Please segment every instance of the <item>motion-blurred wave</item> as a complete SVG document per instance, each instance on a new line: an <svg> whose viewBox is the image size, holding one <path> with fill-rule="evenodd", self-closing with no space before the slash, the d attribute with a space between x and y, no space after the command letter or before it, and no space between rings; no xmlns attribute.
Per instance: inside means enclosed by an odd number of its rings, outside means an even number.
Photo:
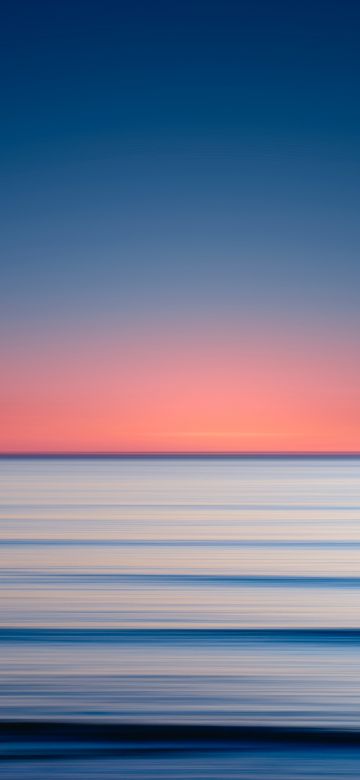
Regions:
<svg viewBox="0 0 360 780"><path fill-rule="evenodd" d="M1 763L6 777L95 777L129 776L134 777L326 777L341 764L344 778L360 775L360 462L357 458L301 459L0 459L0 589L0 675Z"/></svg>

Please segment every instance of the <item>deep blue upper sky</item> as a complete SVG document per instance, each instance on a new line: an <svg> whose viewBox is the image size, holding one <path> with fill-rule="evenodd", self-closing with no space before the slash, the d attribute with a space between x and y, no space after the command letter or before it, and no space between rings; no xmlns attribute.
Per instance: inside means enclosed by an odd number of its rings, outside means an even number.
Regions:
<svg viewBox="0 0 360 780"><path fill-rule="evenodd" d="M303 2L249 1L136 2L16 0L2 9L1 33L2 85L0 140L1 166L1 290L0 321L6 338L61 328L64 322L77 326L123 327L138 323L230 318L233 328L240 321L294 321L297 327L308 321L355 331L359 324L360 240L358 221L359 191L359 55L360 5L354 1Z"/></svg>

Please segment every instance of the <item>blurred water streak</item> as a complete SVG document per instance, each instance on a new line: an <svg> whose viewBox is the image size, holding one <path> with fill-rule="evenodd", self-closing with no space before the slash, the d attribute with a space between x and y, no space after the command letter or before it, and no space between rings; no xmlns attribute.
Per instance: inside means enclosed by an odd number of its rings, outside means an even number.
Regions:
<svg viewBox="0 0 360 780"><path fill-rule="evenodd" d="M355 458L197 459L23 459L0 459L0 718L3 723L28 721L135 724L173 724L314 730L349 733L360 731L360 460ZM167 756L105 758L83 758L65 768L53 760L51 774L61 777L89 776L174 777L219 777L246 777L328 777L331 769L339 778L360 776L358 747L338 747L339 754L318 746L311 754L304 749L277 746L272 748L232 750L210 759L204 746L195 755ZM45 777L45 755L38 767L34 756L6 762L6 739L0 751L6 777ZM303 769L289 769L297 750ZM342 774L337 774L336 762L343 763Z"/></svg>

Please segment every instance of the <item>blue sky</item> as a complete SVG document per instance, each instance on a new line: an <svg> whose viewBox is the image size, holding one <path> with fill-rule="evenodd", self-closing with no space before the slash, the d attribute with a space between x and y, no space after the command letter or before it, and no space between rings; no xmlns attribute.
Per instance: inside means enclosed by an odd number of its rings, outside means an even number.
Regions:
<svg viewBox="0 0 360 780"><path fill-rule="evenodd" d="M190 324L195 333L210 324L230 333L291 329L308 340L314 330L357 344L360 321L358 294L360 278L359 191L359 4L354 2L145 2L34 2L16 2L3 9L1 51L3 79L0 134L1 176L1 256L0 325L5 350L24 340L35 352L44 335L56 339L68 327L74 334L97 333L112 340L117 331L130 334L140 327L145 338Z"/></svg>

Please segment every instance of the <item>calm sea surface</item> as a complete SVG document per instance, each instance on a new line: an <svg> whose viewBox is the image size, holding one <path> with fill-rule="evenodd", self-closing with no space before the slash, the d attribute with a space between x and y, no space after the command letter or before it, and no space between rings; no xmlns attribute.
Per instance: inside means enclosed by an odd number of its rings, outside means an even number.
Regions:
<svg viewBox="0 0 360 780"><path fill-rule="evenodd" d="M0 721L0 770L3 778L144 777L159 778L277 778L360 777L360 753L356 736L360 731L360 459L68 459L0 459Z"/></svg>

